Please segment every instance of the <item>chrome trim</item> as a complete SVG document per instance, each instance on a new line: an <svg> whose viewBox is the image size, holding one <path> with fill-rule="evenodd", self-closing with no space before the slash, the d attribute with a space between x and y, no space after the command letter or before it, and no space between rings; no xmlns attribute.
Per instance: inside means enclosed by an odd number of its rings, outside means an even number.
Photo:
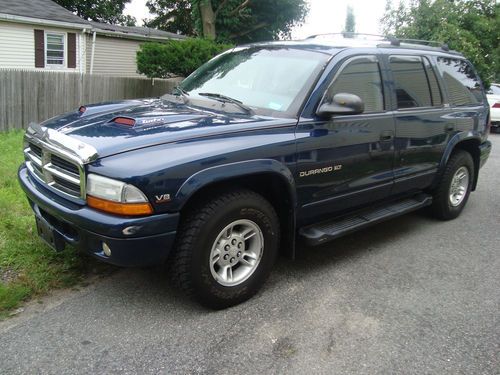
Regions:
<svg viewBox="0 0 500 375"><path fill-rule="evenodd" d="M72 173L65 171L58 167L57 167L51 163L50 163L43 165L43 169L44 169L50 172L51 174L56 176L67 181L76 185L80 186L80 176L78 176ZM77 176L75 177L72 176Z"/></svg>
<svg viewBox="0 0 500 375"><path fill-rule="evenodd" d="M42 151L42 156L40 159L28 146L23 150L26 158L26 164L31 174L41 182L64 196L73 200L85 200L86 196L86 187L85 164L92 162L98 158L97 150L94 147L55 130L46 128L31 122L25 134L25 142L39 147ZM55 155L74 165L78 170L78 175L52 164L51 155ZM54 180L54 176L77 186L79 186L79 195L71 189L59 184Z"/></svg>
<svg viewBox="0 0 500 375"><path fill-rule="evenodd" d="M42 162L40 158L35 154L33 153L29 147L28 147L24 149L24 154L29 160L37 165L41 168L42 166Z"/></svg>
<svg viewBox="0 0 500 375"><path fill-rule="evenodd" d="M80 164L86 164L95 160L98 158L97 150L92 146L72 137L52 129L41 126L35 123L31 123L26 132L26 137L29 139L38 139L51 151L59 154L66 158L76 161Z"/></svg>

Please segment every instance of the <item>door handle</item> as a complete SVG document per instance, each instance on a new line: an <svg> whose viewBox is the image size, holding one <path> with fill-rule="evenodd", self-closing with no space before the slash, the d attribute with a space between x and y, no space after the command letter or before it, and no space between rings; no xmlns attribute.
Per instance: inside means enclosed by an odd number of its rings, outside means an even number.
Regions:
<svg viewBox="0 0 500 375"><path fill-rule="evenodd" d="M380 141L390 141L394 138L394 134L393 131L385 131L381 133L380 137Z"/></svg>

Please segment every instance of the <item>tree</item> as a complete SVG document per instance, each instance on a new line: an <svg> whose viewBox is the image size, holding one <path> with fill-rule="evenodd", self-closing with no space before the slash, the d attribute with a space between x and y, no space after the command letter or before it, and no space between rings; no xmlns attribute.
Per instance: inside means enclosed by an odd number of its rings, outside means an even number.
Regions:
<svg viewBox="0 0 500 375"><path fill-rule="evenodd" d="M192 5L190 0L148 0L146 4L151 14L156 14L155 18L149 20L145 20L145 26L159 29L175 33L179 33L185 35L192 36L196 35L192 13Z"/></svg>
<svg viewBox="0 0 500 375"><path fill-rule="evenodd" d="M234 46L230 45L220 44L206 39L196 38L188 38L184 40L170 40L166 43L162 43L150 42L141 44L140 49L137 53L137 66L140 73L144 74L150 78L166 78L172 75L187 76L195 70L201 65L209 60L216 55Z"/></svg>
<svg viewBox="0 0 500 375"><path fill-rule="evenodd" d="M130 26L134 26L136 21L134 17L123 15L124 6L132 0L54 0L55 2L74 13L85 20Z"/></svg>
<svg viewBox="0 0 500 375"><path fill-rule="evenodd" d="M355 17L353 9L351 6L347 6L346 17L345 25L344 28L343 32L351 33L355 33Z"/></svg>
<svg viewBox="0 0 500 375"><path fill-rule="evenodd" d="M167 31L180 32L187 35L204 37L208 39L214 39L225 42L229 41L239 43L276 39L280 37L288 37L293 26L302 23L308 10L306 0L208 0L149 0L147 4L151 12L158 16L146 23L151 26L155 26Z"/></svg>
<svg viewBox="0 0 500 375"><path fill-rule="evenodd" d="M462 52L475 66L487 87L492 80L500 80L500 5L494 0L457 0L453 1L447 0L412 0L406 5L402 2L395 8L390 0L387 3L385 14L381 21L384 32L402 38L433 40L447 43L450 48Z"/></svg>

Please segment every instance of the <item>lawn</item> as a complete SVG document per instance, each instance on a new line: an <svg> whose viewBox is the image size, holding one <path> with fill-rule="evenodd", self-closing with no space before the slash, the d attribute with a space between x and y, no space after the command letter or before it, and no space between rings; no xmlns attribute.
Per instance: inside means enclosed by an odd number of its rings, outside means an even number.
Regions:
<svg viewBox="0 0 500 375"><path fill-rule="evenodd" d="M89 258L76 253L73 249L67 247L63 253L56 253L42 242L37 236L32 212L26 199L17 181L16 172L23 159L22 152L22 142L23 132L19 131L0 133L0 149L1 153L0 172L0 319L6 316L24 301L35 296L44 294L51 289L72 286L82 280L87 271L95 268L96 262Z"/></svg>

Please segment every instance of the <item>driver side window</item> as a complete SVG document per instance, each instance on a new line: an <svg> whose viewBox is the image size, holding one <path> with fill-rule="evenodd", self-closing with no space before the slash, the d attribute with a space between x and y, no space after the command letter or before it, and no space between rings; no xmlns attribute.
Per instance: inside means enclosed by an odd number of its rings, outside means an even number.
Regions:
<svg viewBox="0 0 500 375"><path fill-rule="evenodd" d="M365 107L364 112L380 112L384 110L384 100L380 70L378 62L375 57L369 56L364 57L356 57L348 61L335 76L332 83L326 93L324 101L331 102L335 94L342 93L347 93L357 95L363 100Z"/></svg>

